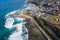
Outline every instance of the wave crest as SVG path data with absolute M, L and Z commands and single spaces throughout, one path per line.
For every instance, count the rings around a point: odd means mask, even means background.
M 17 29 L 16 29 L 17 31 L 15 31 L 9 36 L 8 40 L 28 40 L 28 31 L 27 28 L 24 26 L 25 28 L 23 28 L 24 22 L 23 21 L 24 21 L 24 18 L 20 18 L 21 17 L 17 18 L 15 17 L 15 19 L 13 17 L 10 17 L 9 15 L 13 14 L 14 13 L 18 11 L 14 11 L 9 13 L 9 14 L 6 15 L 6 22 L 5 22 L 5 27 L 9 29 L 16 27 Z M 18 23 L 14 25 L 13 24 L 16 18 L 17 21 L 22 21 L 21 23 Z M 24 32 L 27 32 L 27 34 L 24 34 Z M 25 29 L 25 31 L 22 31 L 23 29 Z M 24 34 L 24 35 L 23 34 Z M 22 36 L 23 35 L 23 36 Z
M 7 18 L 5 23 L 5 27 L 8 28 L 12 28 L 14 21 L 14 19 L 12 18 Z

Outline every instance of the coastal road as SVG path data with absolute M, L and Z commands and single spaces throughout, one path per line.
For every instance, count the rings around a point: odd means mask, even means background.
M 47 24 L 44 26 L 47 26 L 50 30 L 54 32 L 58 40 L 60 39 L 60 34 L 58 34 L 57 30 L 51 25 Z
M 49 32 L 50 33 L 58 40 L 60 39 L 56 36 L 55 32 L 56 32 L 52 25 L 50 25 L 45 23 L 43 24 L 44 26 Z M 38 18 L 40 21 L 41 22 L 43 21 L 38 17 Z
M 28 15 L 20 15 L 17 17 L 28 18 L 31 20 L 32 23 L 33 21 L 39 30 L 40 31 L 41 31 L 48 40 L 52 40 L 48 35 L 37 23 L 34 19 L 34 18 Z

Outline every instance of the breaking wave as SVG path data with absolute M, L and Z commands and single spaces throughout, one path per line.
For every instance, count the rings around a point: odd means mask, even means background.
M 9 36 L 8 40 L 28 40 L 28 31 L 24 24 L 23 25 L 24 21 L 23 23 L 24 19 L 25 18 L 15 18 L 15 19 L 12 17 L 8 15 L 10 15 L 16 12 L 17 11 L 14 11 L 9 13 L 4 17 L 6 17 L 6 21 L 4 26 L 9 29 L 11 30 L 12 28 L 16 28 L 16 30 L 11 34 Z M 16 21 L 15 20 L 19 21 L 20 23 L 18 23 L 14 25 L 12 24 Z M 20 22 L 20 21 L 21 21 L 22 22 Z M 25 21 L 25 23 L 26 23 L 26 22 Z M 26 34 L 25 35 L 25 33 L 26 33 Z
M 12 18 L 7 18 L 6 20 L 5 27 L 10 29 L 11 28 L 12 28 L 14 21 L 14 19 Z

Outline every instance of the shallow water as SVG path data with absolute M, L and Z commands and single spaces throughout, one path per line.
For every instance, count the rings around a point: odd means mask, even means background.
M 20 9 L 20 10 L 23 9 L 27 7 L 27 5 L 25 5 L 27 3 L 25 2 L 26 0 L 0 0 L 0 40 L 19 40 L 20 37 L 23 38 L 21 40 L 26 40 L 24 39 L 24 35 L 23 36 L 21 36 L 22 34 L 25 34 L 23 33 L 23 27 L 26 27 L 24 26 L 22 27 L 22 22 L 23 22 L 23 20 L 18 21 L 17 19 L 15 19 L 13 17 L 11 18 L 8 16 L 8 18 L 7 17 L 5 17 L 6 15 L 9 14 L 9 12 L 11 12 L 11 11 L 15 11 Z M 19 34 L 20 36 L 18 38 L 16 38 Z M 26 31 L 27 32 L 26 28 L 25 28 L 25 31 L 24 32 Z M 11 35 L 13 39 L 11 39 Z M 16 39 L 14 39 L 14 35 Z M 15 35 L 16 32 L 17 36 Z M 21 28 L 18 30 L 18 28 Z M 13 27 L 16 26 L 16 27 Z M 18 30 L 18 31 L 17 30 Z M 21 32 L 22 31 L 22 32 Z M 21 35 L 20 35 L 21 34 Z M 26 35 L 27 36 L 27 35 Z

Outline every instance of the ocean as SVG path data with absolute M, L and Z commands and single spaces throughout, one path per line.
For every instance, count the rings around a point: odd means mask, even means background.
M 11 13 L 17 10 L 21 10 L 27 7 L 28 5 L 26 2 L 26 0 L 0 0 L 0 40 L 28 40 L 28 31 L 26 27 L 25 26 L 24 24 L 23 26 L 23 20 L 24 22 L 23 18 L 18 18 L 18 19 L 11 17 L 7 16 L 6 18 L 6 15 Z M 23 33 L 27 32 L 26 33 L 26 34 Z M 23 36 L 21 35 L 24 34 Z

